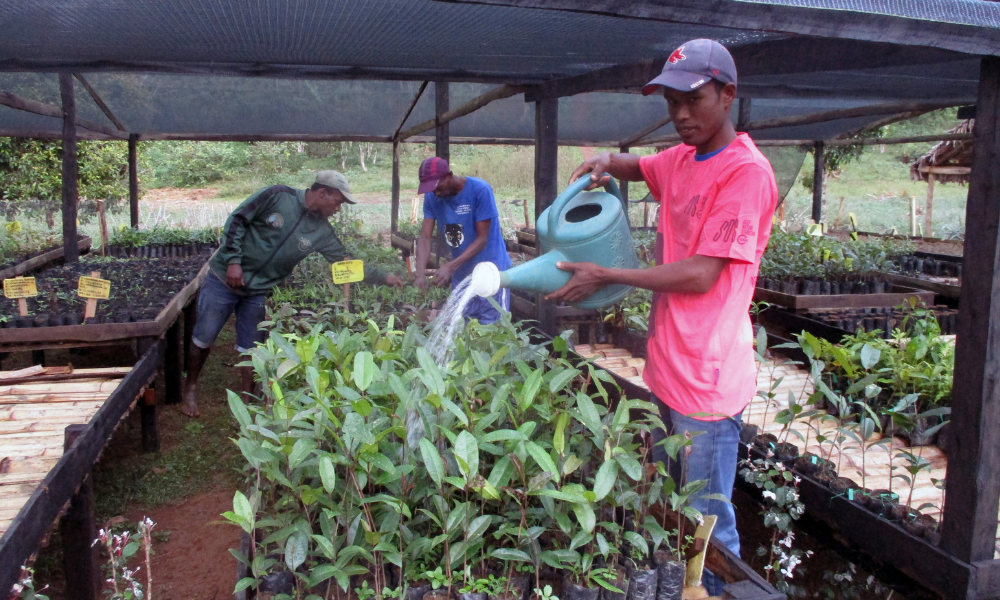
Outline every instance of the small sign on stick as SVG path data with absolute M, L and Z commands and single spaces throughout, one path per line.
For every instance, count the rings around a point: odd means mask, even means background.
M 8 298 L 18 298 L 19 316 L 27 316 L 28 313 L 27 308 L 26 298 L 37 296 L 37 289 L 35 277 L 18 277 L 4 280 L 3 284 L 4 290 L 4 295 Z
M 87 299 L 84 318 L 86 319 L 94 317 L 96 313 L 96 304 L 98 299 L 106 299 L 110 298 L 111 281 L 100 279 L 100 272 L 95 271 L 89 276 L 80 276 L 78 284 L 78 296 Z
M 333 263 L 331 266 L 333 280 L 335 284 L 344 284 L 358 282 L 364 280 L 364 274 L 363 261 L 359 260 L 350 260 Z

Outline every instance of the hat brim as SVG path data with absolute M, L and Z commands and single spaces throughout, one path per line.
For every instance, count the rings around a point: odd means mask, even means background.
M 418 189 L 418 194 L 425 194 L 434 191 L 439 183 L 440 179 L 435 179 L 426 181 L 420 183 Z
M 642 94 L 647 96 L 659 92 L 661 87 L 665 87 L 684 92 L 695 91 L 710 81 L 712 79 L 704 75 L 677 70 L 670 70 L 662 73 L 643 87 Z
M 345 192 L 342 190 L 340 190 L 342 194 L 344 197 L 346 203 L 352 204 L 352 205 L 357 203 L 355 199 L 351 193 Z

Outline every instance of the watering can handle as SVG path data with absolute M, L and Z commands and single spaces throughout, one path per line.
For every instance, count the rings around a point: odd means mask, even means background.
M 549 209 L 549 231 L 555 231 L 558 221 L 558 215 L 562 213 L 563 208 L 569 201 L 593 182 L 591 178 L 585 175 L 579 178 L 568 186 L 553 202 Z M 608 184 L 604 186 L 606 190 L 620 200 L 623 204 L 623 209 L 627 215 L 627 207 L 622 199 L 620 191 L 614 178 L 609 176 L 609 180 Z M 604 173 L 602 177 L 610 174 Z

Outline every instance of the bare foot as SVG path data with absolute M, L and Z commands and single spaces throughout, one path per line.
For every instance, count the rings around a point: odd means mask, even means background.
M 180 409 L 184 415 L 195 418 L 200 416 L 200 412 L 197 405 L 197 385 L 187 386 Z

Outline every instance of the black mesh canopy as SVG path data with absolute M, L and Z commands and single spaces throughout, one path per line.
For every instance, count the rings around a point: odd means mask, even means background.
M 712 18 L 696 0 L 663 2 L 675 21 L 638 19 L 579 12 L 518 8 L 515 0 L 471 4 L 423 0 L 169 0 L 24 0 L 0 3 L 0 91 L 53 107 L 60 106 L 57 70 L 82 74 L 127 132 L 148 136 L 258 136 L 299 135 L 354 136 L 389 139 L 395 131 L 434 118 L 434 86 L 429 87 L 404 124 L 404 117 L 422 81 L 450 81 L 450 107 L 455 108 L 500 84 L 545 85 L 667 57 L 681 42 L 698 37 L 717 38 L 734 52 L 740 72 L 740 96 L 753 98 L 752 120 L 757 121 L 877 104 L 916 101 L 962 104 L 975 102 L 979 58 L 957 50 L 946 35 L 932 36 L 935 27 L 965 27 L 984 53 L 1000 50 L 989 42 L 1000 29 L 1000 4 L 976 0 L 717 0 Z M 559 142 L 616 144 L 664 117 L 664 100 L 634 93 L 642 81 L 599 77 L 586 90 L 559 99 Z M 534 104 L 516 94 L 451 122 L 452 137 L 528 140 L 534 137 Z M 834 20 L 854 13 L 894 20 L 894 29 L 879 36 L 842 39 L 802 36 L 777 20 L 785 12 Z M 755 131 L 758 139 L 825 139 L 856 130 L 882 117 L 870 116 Z M 59 135 L 60 119 L 0 105 L 0 135 Z M 79 82 L 75 83 L 78 116 L 112 129 L 116 127 Z M 735 28 L 722 18 L 734 9 L 746 11 L 748 24 L 771 18 L 769 31 Z M 906 47 L 882 42 L 917 24 L 930 33 L 911 37 Z M 573 8 L 575 0 L 549 0 L 553 8 Z M 674 133 L 669 125 L 651 134 L 655 137 Z M 586 5 L 599 12 L 604 0 Z

